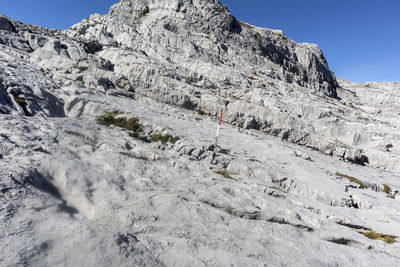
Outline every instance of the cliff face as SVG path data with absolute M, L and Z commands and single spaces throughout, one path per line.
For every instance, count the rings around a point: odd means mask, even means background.
M 316 45 L 308 44 L 297 44 L 285 36 L 282 32 L 254 27 L 236 20 L 219 1 L 122 1 L 112 7 L 108 15 L 102 16 L 94 16 L 72 27 L 69 33 L 76 37 L 80 36 L 90 40 L 99 40 L 106 45 L 120 45 L 136 50 L 142 50 L 156 61 L 167 60 L 169 65 L 181 68 L 188 76 L 195 72 L 210 78 L 217 88 L 221 87 L 221 82 L 230 82 L 234 86 L 244 86 L 249 87 L 248 75 L 258 75 L 277 79 L 307 87 L 331 97 L 336 97 L 337 82 L 320 50 Z

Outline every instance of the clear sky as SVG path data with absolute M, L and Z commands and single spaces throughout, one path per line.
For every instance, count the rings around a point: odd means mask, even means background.
M 226 5 L 236 18 L 256 26 L 283 30 L 287 36 L 297 42 L 309 42 L 318 44 L 322 49 L 332 71 L 339 77 L 358 82 L 367 81 L 400 81 L 400 0 L 336 0 L 332 1 L 324 0 L 222 0 L 221 2 Z M 93 13 L 107 13 L 110 6 L 118 0 L 71 0 L 67 1 L 47 0 L 0 0 L 0 13 L 29 24 L 39 25 L 51 28 L 65 29 Z

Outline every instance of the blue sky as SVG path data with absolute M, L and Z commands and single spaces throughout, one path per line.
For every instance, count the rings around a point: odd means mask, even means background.
M 249 1 L 229 0 L 221 0 L 238 19 L 257 26 L 278 29 L 282 29 L 288 37 L 298 42 L 310 42 L 318 44 L 322 49 L 332 71 L 339 77 L 358 82 L 367 81 L 400 81 L 400 0 L 338 0 L 332 1 L 310 0 L 253 0 Z M 71 0 L 67 1 L 43 0 L 0 0 L 0 13 L 1 13 L 23 22 L 53 28 L 65 29 L 93 13 L 107 13 L 109 7 L 118 0 Z

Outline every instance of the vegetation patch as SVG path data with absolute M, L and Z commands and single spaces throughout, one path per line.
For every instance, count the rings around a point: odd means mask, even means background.
M 142 17 L 146 15 L 150 12 L 150 10 L 148 6 L 147 5 L 143 11 L 142 11 L 141 15 Z
M 363 226 L 345 223 L 343 222 L 336 222 L 340 225 L 348 227 L 353 229 L 359 233 L 370 239 L 376 240 L 380 240 L 385 242 L 389 244 L 392 244 L 396 242 L 397 236 L 389 235 L 385 235 L 372 230 L 369 228 Z
M 387 194 L 387 197 L 390 198 L 395 199 L 395 197 L 398 193 L 398 191 L 393 192 L 390 186 L 386 184 L 381 185 L 383 186 L 383 190 L 382 191 Z
M 381 190 L 387 194 L 390 194 L 392 190 L 391 191 L 391 187 L 386 184 L 381 185 L 383 186 L 383 190 Z
M 169 142 L 173 144 L 174 144 L 180 139 L 179 136 L 173 136 L 168 134 L 164 135 L 160 134 L 154 134 L 150 135 L 150 137 L 152 140 L 152 141 L 156 142 L 160 141 L 161 143 L 165 144 Z
M 376 240 L 380 240 L 385 242 L 389 244 L 392 244 L 398 241 L 396 241 L 397 236 L 390 235 L 386 235 L 373 231 L 367 231 L 361 233 L 366 237 L 370 239 Z
M 128 118 L 122 117 L 118 117 L 117 119 L 117 116 L 122 114 L 122 113 L 118 111 L 114 111 L 105 114 L 96 118 L 96 121 L 100 124 L 105 126 L 109 126 L 113 125 L 127 130 L 130 131 L 130 135 L 134 137 L 137 137 L 139 132 L 143 131 L 143 126 L 139 123 L 139 119 L 136 117 Z
M 355 183 L 359 185 L 361 189 L 367 188 L 366 187 L 363 181 L 360 180 L 354 177 L 344 174 L 337 172 L 336 171 L 335 175 L 340 177 L 348 179 L 349 181 Z
M 202 116 L 206 115 L 206 113 L 202 110 L 198 110 L 198 112 L 197 110 L 198 114 Z
M 195 120 L 197 121 L 201 121 L 202 119 L 203 118 L 196 117 Z
M 14 99 L 18 105 L 22 106 L 27 104 L 26 100 L 22 98 L 14 97 Z
M 88 68 L 87 66 L 76 66 L 76 69 L 78 69 L 80 73 L 85 71 L 89 69 Z
M 230 174 L 230 173 L 225 170 L 219 170 L 215 171 L 215 173 L 221 175 L 226 178 L 228 179 L 235 180 Z

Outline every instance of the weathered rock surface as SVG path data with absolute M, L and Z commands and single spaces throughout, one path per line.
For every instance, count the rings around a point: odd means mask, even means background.
M 400 237 L 399 197 L 400 145 L 399 123 L 400 83 L 373 83 L 357 84 L 334 78 L 319 47 L 312 44 L 296 44 L 280 31 L 258 28 L 239 21 L 217 0 L 121 0 L 105 15 L 96 14 L 64 31 L 51 30 L 18 22 L 0 15 L 0 238 L 2 246 L 0 266 L 133 266 L 260 266 L 264 265 L 313 266 L 398 266 L 399 245 L 368 239 L 358 232 L 371 230 Z M 138 117 L 142 128 L 139 134 L 114 126 L 107 127 L 97 124 L 94 118 L 111 111 L 120 111 L 117 118 Z M 222 110 L 225 115 L 218 146 L 213 146 L 217 115 Z M 181 138 L 175 142 L 165 142 L 167 136 Z M 155 134 L 160 139 L 152 142 Z

